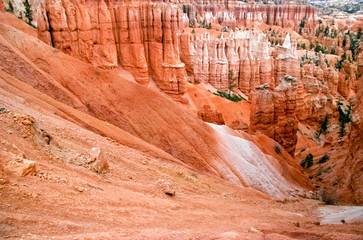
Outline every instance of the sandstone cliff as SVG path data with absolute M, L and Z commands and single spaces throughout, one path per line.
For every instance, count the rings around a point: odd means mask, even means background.
M 185 17 L 181 9 L 171 4 L 160 4 L 146 3 L 134 5 L 116 1 L 81 2 L 77 1 L 66 1 L 48 0 L 45 7 L 46 11 L 39 20 L 39 37 L 44 41 L 72 56 L 78 57 L 84 61 L 103 68 L 115 68 L 119 65 L 133 74 L 137 82 L 144 85 L 148 85 L 151 78 L 161 90 L 181 101 L 186 101 L 178 97 L 184 94 L 186 88 L 185 84 L 186 80 L 184 64 L 180 60 L 179 48 L 181 36 L 186 25 Z
M 0 1 L 0 11 L 5 11 L 5 9 L 3 1 Z
M 346 158 L 344 163 L 344 167 L 340 173 L 340 177 L 339 181 L 341 190 L 340 191 L 341 195 L 338 197 L 345 202 L 352 203 L 356 205 L 363 205 L 363 190 L 362 186 L 363 182 L 363 177 L 362 173 L 363 165 L 363 90 L 361 87 L 357 93 L 356 101 L 353 110 L 352 122 L 351 131 L 349 135 L 349 154 Z M 361 77 L 358 84 L 363 84 L 363 77 Z
M 146 85 L 152 80 L 164 92 L 182 102 L 186 102 L 183 96 L 186 91 L 186 81 L 209 83 L 217 89 L 224 91 L 228 88 L 228 73 L 231 69 L 238 80 L 238 89 L 247 94 L 259 84 L 268 83 L 273 87 L 277 84 L 279 77 L 288 74 L 299 78 L 297 69 L 294 73 L 288 72 L 298 66 L 298 61 L 275 60 L 271 59 L 268 40 L 264 35 L 247 31 L 239 31 L 222 34 L 219 38 L 211 37 L 209 33 L 201 34 L 191 34 L 187 29 L 189 23 L 199 24 L 202 20 L 236 29 L 231 24 L 235 26 L 252 22 L 263 23 L 268 22 L 286 27 L 295 27 L 303 19 L 314 21 L 315 17 L 314 8 L 302 5 L 283 6 L 254 4 L 243 4 L 237 1 L 221 1 L 217 3 L 192 1 L 186 2 L 183 6 L 179 3 L 153 3 L 149 1 L 141 1 L 135 4 L 124 1 L 109 1 L 89 2 L 48 0 L 40 17 L 38 30 L 40 39 L 69 54 L 97 66 L 105 68 L 115 68 L 119 65 L 133 74 L 137 82 Z M 296 48 L 296 44 L 290 47 Z
M 280 78 L 280 83 L 273 91 L 269 90 L 269 84 L 264 84 L 256 87 L 256 91 L 252 98 L 251 122 L 250 129 L 252 132 L 263 133 L 274 139 L 293 156 L 295 151 L 295 147 L 297 140 L 297 135 L 296 137 L 298 120 L 296 116 L 297 109 L 296 104 L 297 79 L 288 75 Z

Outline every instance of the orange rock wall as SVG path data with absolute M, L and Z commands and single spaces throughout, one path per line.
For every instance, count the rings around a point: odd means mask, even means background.
M 164 4 L 159 1 L 121 1 L 103 0 L 99 1 L 47 0 L 38 21 L 39 38 L 66 53 L 79 58 L 84 61 L 103 68 L 115 68 L 119 65 L 133 74 L 137 82 L 147 86 L 152 79 L 161 90 L 182 102 L 187 101 L 182 97 L 186 91 L 186 82 L 188 78 L 197 83 L 202 82 L 207 82 L 220 90 L 225 91 L 228 87 L 228 71 L 232 69 L 235 74 L 234 78 L 238 78 L 238 89 L 247 94 L 256 86 L 263 83 L 268 83 L 273 87 L 279 76 L 287 73 L 282 69 L 286 63 L 282 61 L 276 68 L 281 74 L 273 79 L 273 62 L 269 55 L 268 42 L 266 38 L 254 34 L 242 38 L 234 35 L 226 39 L 218 38 L 210 40 L 207 36 L 193 36 L 185 30 L 188 26 L 189 21 L 194 21 L 195 15 L 205 16 L 207 12 L 216 21 L 221 18 L 222 25 L 229 22 L 236 24 L 247 24 L 247 22 L 269 22 L 286 27 L 293 27 L 303 19 L 311 20 L 315 19 L 315 11 L 312 7 L 301 5 L 292 5 L 282 6 L 254 4 L 243 4 L 238 1 L 168 1 Z M 291 62 L 291 69 L 297 64 Z M 183 14 L 183 7 L 188 10 Z
M 138 83 L 146 85 L 150 82 L 150 76 L 160 89 L 182 101 L 178 96 L 183 94 L 186 90 L 185 81 L 185 71 L 184 64 L 180 60 L 179 48 L 181 36 L 186 25 L 182 9 L 170 4 L 141 3 L 136 5 L 117 1 L 86 1 L 82 2 L 69 0 L 64 1 L 50 0 L 46 1 L 45 12 L 39 21 L 39 37 L 44 41 L 51 44 L 55 47 L 68 54 L 79 58 L 84 61 L 103 68 L 115 68 L 119 65 L 132 73 Z
M 280 77 L 280 83 L 274 90 L 270 90 L 268 84 L 264 84 L 256 87 L 256 91 L 252 96 L 252 107 L 250 121 L 250 130 L 255 133 L 262 133 L 274 139 L 292 156 L 294 155 L 297 138 L 298 118 L 297 120 L 296 114 L 298 110 L 297 105 L 297 95 L 298 81 L 296 78 L 289 76 Z

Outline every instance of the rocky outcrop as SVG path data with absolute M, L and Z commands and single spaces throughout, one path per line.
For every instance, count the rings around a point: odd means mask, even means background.
M 342 64 L 342 68 L 339 73 L 338 90 L 338 91 L 343 97 L 347 99 L 353 96 L 353 92 L 351 91 L 355 89 L 356 80 L 357 66 L 357 65 L 348 61 L 344 61 Z
M 239 1 L 219 1 L 215 2 L 209 1 L 205 1 L 201 2 L 197 1 L 191 1 L 191 5 L 187 6 L 187 13 L 189 18 L 194 22 L 196 11 L 202 17 L 212 21 L 219 22 L 226 26 L 233 27 L 249 27 L 255 24 L 268 23 L 266 24 L 280 26 L 286 28 L 292 28 L 297 29 L 302 20 L 306 21 L 305 28 L 314 28 L 316 19 L 316 9 L 311 6 L 302 4 L 296 5 L 290 4 L 276 5 L 272 4 L 264 5 L 266 4 L 252 2 L 246 3 Z
M 252 132 L 263 133 L 280 143 L 290 155 L 294 155 L 297 138 L 296 134 L 298 122 L 296 115 L 297 108 L 296 93 L 298 86 L 298 82 L 296 78 L 287 75 L 280 78 L 280 83 L 274 90 L 270 90 L 268 84 L 264 84 L 256 87 L 256 91 L 252 98 L 252 108 L 250 121 L 251 121 L 250 129 Z
M 25 13 L 24 15 L 25 10 L 24 3 L 23 5 L 24 0 L 11 0 L 3 1 L 4 0 L 0 1 L 0 12 L 3 5 L 4 6 L 7 8 L 8 8 L 9 1 L 10 3 L 11 1 L 14 11 L 13 9 L 13 14 L 18 17 L 25 20 Z M 38 17 L 41 13 L 41 7 L 45 2 L 45 0 L 28 0 L 32 13 L 33 20 L 31 24 L 36 27 L 37 25 L 37 21 Z
M 103 153 L 101 152 L 100 148 L 95 148 L 95 147 L 90 150 L 89 155 L 88 164 L 92 164 L 92 168 L 98 173 L 103 173 L 108 171 L 109 169 L 109 164 Z
M 358 66 L 358 74 L 363 75 L 363 41 L 360 42 L 359 50 L 360 50 L 357 58 Z
M 71 55 L 97 66 L 104 68 L 115 68 L 119 65 L 133 74 L 137 82 L 148 86 L 151 79 L 159 89 L 182 102 L 186 102 L 183 96 L 186 91 L 186 85 L 187 79 L 196 83 L 209 83 L 219 90 L 226 91 L 228 87 L 228 72 L 233 71 L 232 77 L 237 79 L 238 89 L 247 94 L 255 89 L 257 85 L 268 83 L 273 88 L 280 77 L 286 74 L 299 78 L 298 67 L 298 59 L 287 57 L 285 51 L 279 50 L 274 61 L 271 57 L 268 40 L 263 34 L 254 33 L 250 31 L 240 31 L 223 34 L 218 38 L 212 37 L 208 34 L 191 34 L 186 30 L 189 22 L 196 22 L 202 18 L 209 22 L 226 23 L 247 25 L 251 22 L 268 22 L 286 27 L 293 27 L 303 19 L 313 20 L 315 15 L 314 8 L 302 5 L 296 6 L 282 6 L 254 4 L 242 4 L 235 1 L 223 1 L 213 4 L 207 0 L 202 3 L 191 1 L 183 5 L 168 3 L 153 3 L 146 1 L 141 1 L 137 4 L 115 1 L 87 1 L 83 2 L 68 0 L 64 1 L 54 0 L 47 0 L 38 24 L 39 37 L 47 43 Z M 296 44 L 290 44 L 287 51 L 294 51 Z M 228 14 L 222 10 L 229 10 Z
M 350 152 L 353 154 L 349 156 L 347 161 L 347 165 L 351 167 L 352 172 L 351 177 L 351 188 L 353 192 L 352 196 L 353 200 L 356 204 L 363 205 L 363 188 L 362 190 L 363 175 L 361 174 L 363 162 L 363 126 L 363 92 L 361 88 L 357 94 L 357 98 L 356 105 L 353 110 L 354 114 L 352 125 L 352 131 L 349 137 L 350 139 Z M 360 87 L 363 83 L 363 78 L 361 77 L 359 81 Z
M 363 205 L 363 177 L 362 173 L 363 165 L 363 90 L 361 87 L 357 93 L 356 102 L 353 111 L 352 124 L 351 131 L 349 135 L 349 154 L 346 159 L 341 173 L 340 182 L 345 190 L 343 195 L 341 197 L 346 201 L 353 204 L 358 205 Z M 358 84 L 363 85 L 363 77 L 361 77 Z
M 33 161 L 27 159 L 23 156 L 19 156 L 12 161 L 9 161 L 8 166 L 8 170 L 14 173 L 19 176 L 21 176 L 34 175 L 36 172 L 36 163 Z
M 208 83 L 217 89 L 223 91 L 227 91 L 228 87 L 228 76 L 230 73 L 230 78 L 234 80 L 238 89 L 247 94 L 254 89 L 254 87 L 260 84 L 267 83 L 273 85 L 272 71 L 273 67 L 267 38 L 262 34 L 255 34 L 251 31 L 238 31 L 227 34 L 221 34 L 220 37 L 212 39 L 208 33 L 202 34 L 194 34 L 190 37 L 188 46 L 192 60 L 186 63 L 187 68 L 195 83 Z
M 325 56 L 320 52 L 315 60 L 318 64 L 311 62 L 306 62 L 301 69 L 302 82 L 304 90 L 303 99 L 303 106 L 301 112 L 304 114 L 298 114 L 299 120 L 309 121 L 310 123 L 315 122 L 322 122 L 327 114 L 330 117 L 337 116 L 336 106 L 333 99 L 339 97 L 338 88 L 339 75 L 335 68 L 326 64 Z
M 181 101 L 186 101 L 178 97 L 184 94 L 186 87 L 185 69 L 179 55 L 180 42 L 186 23 L 182 9 L 170 4 L 158 4 L 148 3 L 135 5 L 116 1 L 85 1 L 87 2 L 48 0 L 46 4 L 46 13 L 43 14 L 39 24 L 39 37 L 43 40 L 66 53 L 79 58 L 98 67 L 107 68 L 115 68 L 119 65 L 133 74 L 137 82 L 144 85 L 148 85 L 151 78 L 161 90 Z
M 4 12 L 5 10 L 4 4 L 3 1 L 0 1 L 0 11 Z

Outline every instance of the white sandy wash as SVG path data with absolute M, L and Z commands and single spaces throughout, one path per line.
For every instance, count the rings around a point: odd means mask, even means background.
M 223 155 L 223 159 L 227 161 L 226 163 L 231 169 L 235 176 L 242 180 L 244 185 L 250 186 L 267 194 L 271 197 L 277 199 L 285 199 L 293 197 L 301 193 L 303 190 L 283 177 L 278 170 L 270 162 L 277 162 L 277 159 L 269 155 L 264 154 L 253 142 L 244 139 L 233 135 L 233 130 L 224 125 L 218 125 L 207 123 L 216 131 L 220 144 L 220 151 Z M 236 180 L 231 176 L 226 176 L 227 178 L 232 177 L 230 180 Z
M 320 223 L 321 225 L 328 224 L 334 224 L 355 223 L 363 223 L 363 207 L 361 206 L 324 206 L 319 209 L 321 219 Z

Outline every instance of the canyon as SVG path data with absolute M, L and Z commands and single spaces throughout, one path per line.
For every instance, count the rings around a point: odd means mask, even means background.
M 13 14 L 4 12 L 9 1 L 0 2 L 0 95 L 1 145 L 0 184 L 1 190 L 0 235 L 10 238 L 39 239 L 86 239 L 90 237 L 112 239 L 122 237 L 128 239 L 360 239 L 363 219 L 361 207 L 352 208 L 355 213 L 333 222 L 340 225 L 325 225 L 324 214 L 338 208 L 322 204 L 362 206 L 362 110 L 363 18 L 333 20 L 330 16 L 322 16 L 306 2 L 280 3 L 247 2 L 231 0 L 209 1 L 127 1 L 103 0 L 97 1 L 47 0 L 30 2 L 35 17 L 30 27 L 17 16 L 23 11 L 20 1 L 12 1 L 15 8 Z M 32 223 L 38 221 L 41 226 L 34 231 Z M 90 216 L 87 209 L 94 211 L 96 216 Z M 207 219 L 216 219 L 218 227 Z M 39 215 L 48 215 L 42 221 Z

